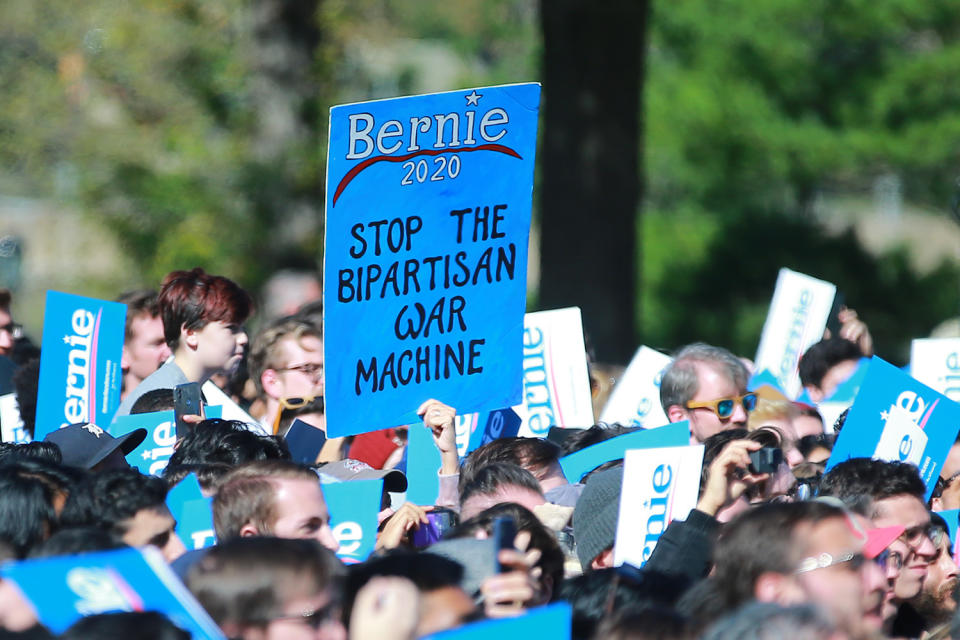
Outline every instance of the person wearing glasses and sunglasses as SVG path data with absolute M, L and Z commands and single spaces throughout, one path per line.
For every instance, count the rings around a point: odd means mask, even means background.
M 744 364 L 733 354 L 725 349 L 701 343 L 684 346 L 663 373 L 660 389 L 661 405 L 670 422 L 689 421 L 691 433 L 691 444 L 701 444 L 709 437 L 723 430 L 735 428 L 746 428 L 749 413 L 756 406 L 757 396 L 747 392 L 748 371 Z
M 936 554 L 936 548 L 931 537 L 931 518 L 923 500 L 926 491 L 916 466 L 902 462 L 892 462 L 862 458 L 852 458 L 836 465 L 821 479 L 820 496 L 833 496 L 870 518 L 876 527 L 902 526 L 905 532 L 890 545 L 890 551 L 900 558 L 898 571 L 892 572 L 893 594 L 885 609 L 885 622 L 889 627 L 895 623 L 896 610 L 919 595 Z
M 322 403 L 323 385 L 323 340 L 322 331 L 319 327 L 307 320 L 293 316 L 277 319 L 262 329 L 252 341 L 248 363 L 251 378 L 255 383 L 259 398 L 264 404 L 263 414 L 258 418 L 269 433 L 278 433 L 282 414 L 286 410 L 295 410 Z M 320 429 L 326 428 L 322 410 L 299 418 Z

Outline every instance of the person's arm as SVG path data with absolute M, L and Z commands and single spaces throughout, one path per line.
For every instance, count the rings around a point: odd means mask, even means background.
M 439 491 L 435 505 L 457 509 L 459 505 L 459 458 L 457 450 L 455 424 L 456 412 L 454 408 L 436 400 L 430 399 L 423 403 L 417 410 L 418 415 L 422 416 L 425 426 L 430 429 L 433 437 L 434 443 L 441 455 L 441 465 L 439 471 Z

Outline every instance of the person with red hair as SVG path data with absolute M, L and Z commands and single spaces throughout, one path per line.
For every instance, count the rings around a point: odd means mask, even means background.
M 166 342 L 173 354 L 172 358 L 144 380 L 125 397 L 116 415 L 128 415 L 135 402 L 144 394 L 154 389 L 171 389 L 180 384 L 195 382 L 202 384 L 218 372 L 229 374 L 240 364 L 248 338 L 242 325 L 251 313 L 252 301 L 249 295 L 234 282 L 224 277 L 211 275 L 199 267 L 189 271 L 173 271 L 164 278 L 158 298 L 158 305 Z

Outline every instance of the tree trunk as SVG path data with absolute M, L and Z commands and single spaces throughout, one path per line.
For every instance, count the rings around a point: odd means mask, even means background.
M 626 361 L 635 348 L 636 287 L 638 258 L 636 222 L 640 193 L 640 112 L 648 0 L 541 0 L 541 16 L 544 39 L 544 99 L 540 159 L 543 180 L 539 188 L 541 220 L 541 277 L 538 306 L 545 309 L 576 305 L 582 307 L 584 327 L 599 361 Z

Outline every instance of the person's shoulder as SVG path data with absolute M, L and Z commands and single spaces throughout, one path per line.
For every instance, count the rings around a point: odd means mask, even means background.
M 172 358 L 146 378 L 125 397 L 117 411 L 116 416 L 129 415 L 133 406 L 140 397 L 148 392 L 157 389 L 170 388 L 189 382 L 183 372 Z

